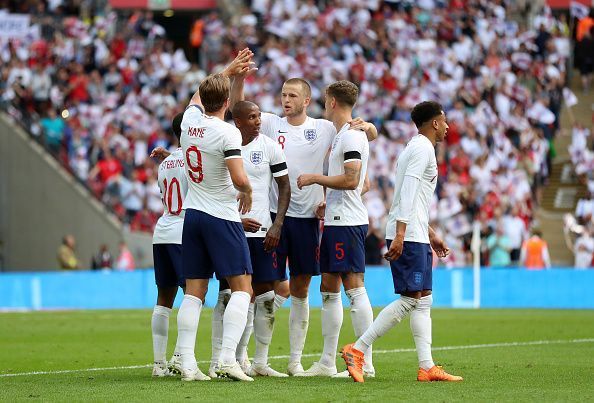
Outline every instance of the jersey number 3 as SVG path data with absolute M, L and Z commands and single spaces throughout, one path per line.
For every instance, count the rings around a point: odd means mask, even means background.
M 204 177 L 202 169 L 202 156 L 200 150 L 195 146 L 190 146 L 186 151 L 185 158 L 186 156 L 186 163 L 189 168 L 188 173 L 189 177 L 192 181 L 196 183 L 200 183 L 203 181 Z M 190 157 L 193 152 L 196 156 L 196 162 L 194 165 Z

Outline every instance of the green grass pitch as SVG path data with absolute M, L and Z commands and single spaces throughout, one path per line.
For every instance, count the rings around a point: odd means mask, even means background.
M 44 401 L 180 401 L 189 399 L 203 401 L 387 401 L 594 401 L 594 311 L 522 310 L 454 310 L 434 309 L 433 314 L 434 360 L 453 373 L 464 376 L 464 383 L 416 383 L 417 361 L 408 321 L 404 321 L 376 343 L 374 359 L 377 377 L 357 385 L 349 379 L 298 378 L 276 379 L 257 378 L 252 384 L 220 380 L 205 382 L 182 383 L 179 378 L 151 379 L 152 346 L 150 326 L 151 312 L 147 310 L 125 311 L 85 311 L 0 314 L 0 401 L 39 400 Z M 272 367 L 282 371 L 286 369 L 288 349 L 288 309 L 282 309 L 278 315 L 273 343 L 270 350 Z M 303 364 L 306 368 L 318 358 L 322 346 L 320 310 L 312 310 Z M 196 351 L 202 370 L 207 371 L 210 354 L 210 309 L 202 312 Z M 349 313 L 346 309 L 340 344 L 354 340 Z M 175 341 L 175 314 L 170 321 L 169 357 Z M 44 372 L 41 374 L 17 375 L 28 372 Z M 339 370 L 344 368 L 340 358 L 337 362 Z

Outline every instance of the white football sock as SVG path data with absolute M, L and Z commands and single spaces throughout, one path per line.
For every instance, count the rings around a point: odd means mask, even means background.
M 309 320 L 309 308 L 308 297 L 300 298 L 292 296 L 291 299 L 291 306 L 289 320 L 290 355 L 289 363 L 300 363 L 308 328 Z
M 223 319 L 223 337 L 221 353 L 219 361 L 224 365 L 233 365 L 236 361 L 235 354 L 246 325 L 249 306 L 251 297 L 249 293 L 241 291 L 232 292 L 231 297 L 226 307 Z
M 289 298 L 286 298 L 280 295 L 276 294 L 275 293 L 274 300 L 274 311 L 275 311 L 282 307 L 282 306 L 286 301 Z
M 373 323 L 357 341 L 354 347 L 364 353 L 366 353 L 368 349 L 376 339 L 382 336 L 404 318 L 417 304 L 418 300 L 409 297 L 401 296 L 398 300 L 394 301 L 383 309 Z
M 323 305 L 321 313 L 322 333 L 324 340 L 324 345 L 322 354 L 319 363 L 328 367 L 336 367 L 336 353 L 338 345 L 338 340 L 343 320 L 343 310 L 341 297 L 341 293 L 321 292 Z
M 220 356 L 223 334 L 223 316 L 231 295 L 231 289 L 224 289 L 226 290 L 219 291 L 216 305 L 213 309 L 212 318 L 211 345 L 212 345 L 211 362 L 211 367 L 217 366 Z
M 180 357 L 181 355 L 182 368 L 188 370 L 195 370 L 197 366 L 196 360 L 194 352 L 196 340 L 196 336 L 202 305 L 202 301 L 198 298 L 194 296 L 186 294 L 184 297 L 177 316 L 178 330 L 178 342 Z
M 247 318 L 246 325 L 241 338 L 237 347 L 236 354 L 236 358 L 238 362 L 242 362 L 248 359 L 248 352 L 247 352 L 249 341 L 253 331 L 254 327 L 254 309 L 255 307 L 253 303 L 250 303 L 249 305 Z
M 256 345 L 253 363 L 259 366 L 266 366 L 268 363 L 268 352 L 272 337 L 274 325 L 274 311 L 275 295 L 274 291 L 270 291 L 256 297 L 255 300 L 256 307 L 254 319 L 254 336 Z
M 431 349 L 432 339 L 432 323 L 430 314 L 430 310 L 432 303 L 432 294 L 419 299 L 416 308 L 411 312 L 410 325 L 417 351 L 419 363 L 419 367 L 428 370 L 434 366 Z
M 166 354 L 168 337 L 169 317 L 172 309 L 159 305 L 155 305 L 152 316 L 151 326 L 152 328 L 152 334 L 154 358 L 154 363 L 165 364 L 166 362 Z
M 350 310 L 353 328 L 356 337 L 358 338 L 362 336 L 366 330 L 370 327 L 373 322 L 373 311 L 365 287 L 351 289 L 346 291 L 347 296 L 350 298 L 351 304 L 351 310 Z M 372 355 L 372 346 L 369 347 L 365 354 L 365 363 L 364 367 L 369 369 L 373 368 Z

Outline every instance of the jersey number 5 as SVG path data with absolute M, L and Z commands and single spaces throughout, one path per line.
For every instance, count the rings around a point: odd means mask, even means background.
M 177 178 L 173 177 L 168 187 L 167 179 L 163 179 L 164 190 L 163 201 L 168 212 L 173 215 L 179 215 L 182 209 L 182 200 L 180 184 Z M 176 192 L 177 194 L 177 209 L 172 212 L 172 198 L 173 196 L 174 184 L 177 188 Z
M 200 150 L 195 146 L 190 146 L 186 151 L 185 158 L 186 156 L 186 163 L 189 168 L 188 173 L 189 177 L 192 181 L 196 183 L 200 183 L 203 181 L 204 177 L 202 169 L 202 156 Z M 195 153 L 196 157 L 195 156 L 196 162 L 195 164 L 192 163 L 191 156 L 192 153 Z

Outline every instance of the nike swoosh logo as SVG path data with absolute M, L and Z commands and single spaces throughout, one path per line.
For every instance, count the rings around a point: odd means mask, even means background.
M 288 131 L 284 131 L 278 130 L 278 133 L 284 134 L 288 133 Z

